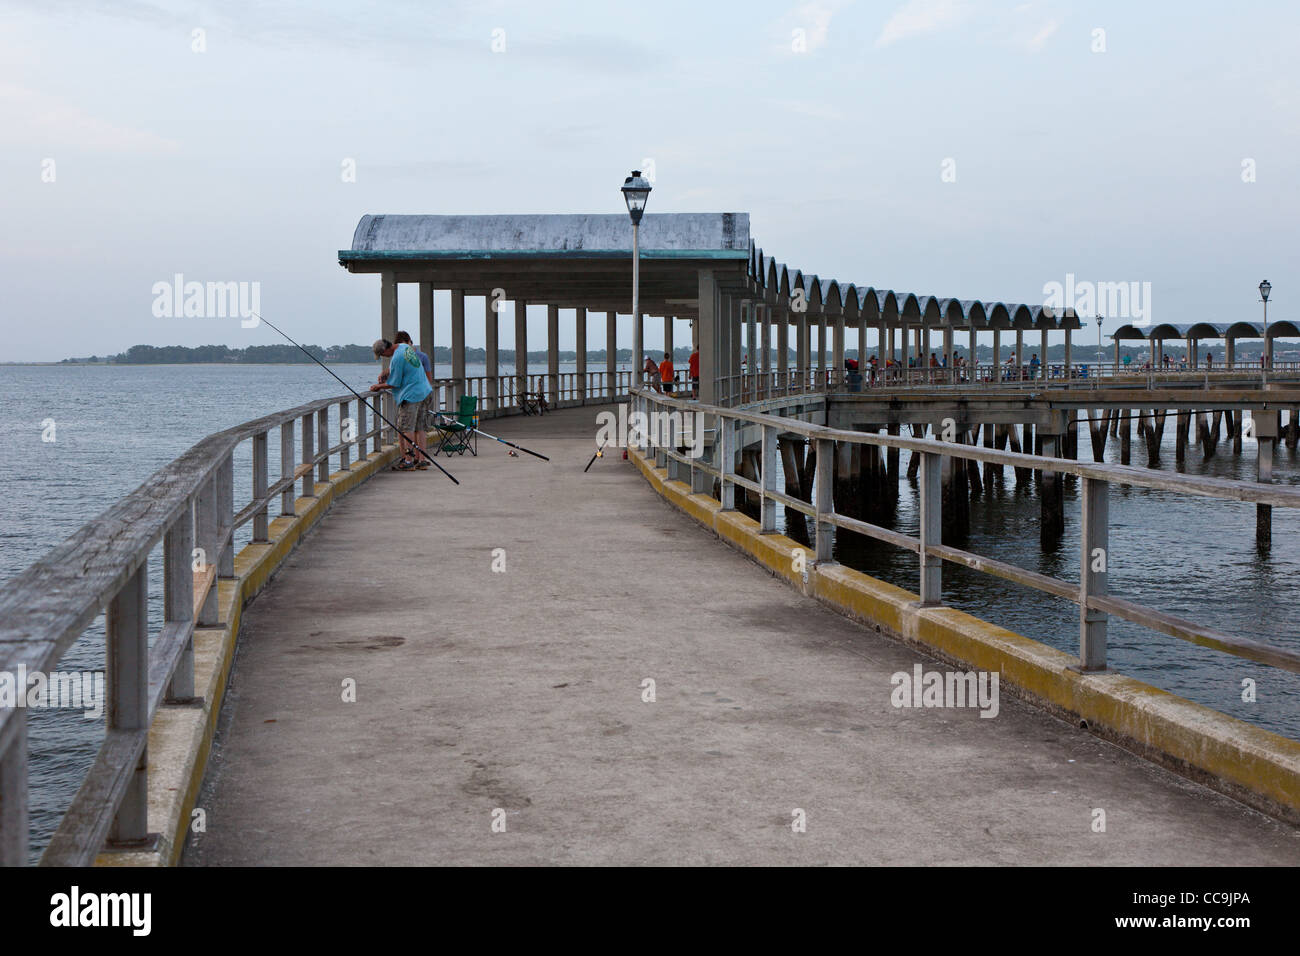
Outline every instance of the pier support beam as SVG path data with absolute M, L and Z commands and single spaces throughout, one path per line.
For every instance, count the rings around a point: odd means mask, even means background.
M 435 355 L 434 316 L 434 288 L 432 282 L 418 282 L 418 293 L 419 349 L 425 352 L 432 362 Z
M 1261 483 L 1267 484 L 1272 482 L 1273 460 L 1274 446 L 1279 433 L 1279 412 L 1273 410 L 1251 409 L 1257 446 L 1257 480 Z M 1272 539 L 1271 528 L 1272 505 L 1256 504 L 1256 543 L 1259 550 L 1267 550 L 1271 548 Z
M 1044 468 L 1041 472 L 1039 487 L 1041 502 L 1040 535 L 1042 545 L 1050 547 L 1058 544 L 1064 532 L 1064 481 L 1061 473 Z M 1042 455 L 1047 458 L 1060 457 L 1065 429 L 1064 416 L 1054 414 L 1051 430 L 1039 431 L 1042 445 Z

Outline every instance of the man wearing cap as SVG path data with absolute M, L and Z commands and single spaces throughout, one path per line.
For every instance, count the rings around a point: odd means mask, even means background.
M 420 360 L 413 347 L 404 343 L 395 344 L 384 339 L 374 341 L 373 350 L 376 359 L 389 358 L 389 366 L 385 380 L 371 386 L 370 391 L 391 390 L 397 407 L 396 427 L 401 434 L 402 457 L 394 466 L 394 470 L 411 470 L 417 468 L 416 451 L 407 439 L 414 436 L 420 411 L 424 402 L 432 395 L 432 388 Z

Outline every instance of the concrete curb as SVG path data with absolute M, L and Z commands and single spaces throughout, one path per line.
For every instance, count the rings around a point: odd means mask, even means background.
M 383 451 L 368 455 L 364 462 L 354 462 L 349 470 L 332 473 L 327 483 L 314 483 L 315 496 L 295 498 L 294 517 L 277 517 L 269 523 L 268 542 L 247 544 L 235 557 L 233 578 L 218 580 L 219 627 L 195 628 L 195 694 L 202 697 L 202 704 L 191 707 L 159 707 L 149 731 L 148 830 L 160 836 L 152 851 L 105 852 L 96 857 L 95 866 L 176 866 L 179 862 L 203 778 L 237 644 L 242 609 L 269 583 L 273 575 L 309 530 L 322 519 L 335 501 L 386 468 L 397 456 L 396 446 L 386 446 Z
M 917 595 L 838 564 L 815 565 L 810 550 L 782 534 L 760 534 L 758 523 L 737 511 L 723 512 L 718 501 L 707 495 L 691 493 L 688 483 L 668 479 L 666 472 L 633 448 L 629 454 L 655 491 L 722 539 L 807 595 L 885 635 L 917 646 L 947 661 L 985 671 L 999 671 L 1001 681 L 1029 701 L 1073 721 L 1135 753 L 1289 823 L 1300 824 L 1300 743 L 1114 672 L 1085 674 L 1073 669 L 1077 658 L 952 608 L 922 608 Z M 793 555 L 803 550 L 806 570 L 797 572 Z

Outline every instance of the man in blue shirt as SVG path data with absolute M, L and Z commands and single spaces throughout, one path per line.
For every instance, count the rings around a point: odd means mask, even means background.
M 423 437 L 416 432 L 422 409 L 427 409 L 428 401 L 432 394 L 432 386 L 416 351 L 411 345 L 404 343 L 392 343 L 384 339 L 374 341 L 373 350 L 376 359 L 389 358 L 389 368 L 382 381 L 371 386 L 371 391 L 391 390 L 397 406 L 396 426 L 401 434 L 402 457 L 394 466 L 395 470 L 412 470 L 420 465 L 429 466 L 425 455 L 417 455 L 407 440 L 407 436 L 413 437 L 420 447 L 424 446 Z

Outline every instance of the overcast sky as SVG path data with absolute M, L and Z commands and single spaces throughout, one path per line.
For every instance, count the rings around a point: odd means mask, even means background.
M 822 276 L 922 294 L 1037 303 L 1049 281 L 1150 281 L 1156 322 L 1259 318 L 1258 280 L 1274 283 L 1270 318 L 1300 319 L 1294 266 L 1300 213 L 1300 67 L 1296 67 L 1300 6 L 1290 3 L 1089 2 L 949 0 L 699 3 L 302 2 L 26 1 L 0 3 L 0 178 L 3 182 L 0 362 L 119 352 L 133 344 L 273 344 L 275 333 L 227 319 L 155 318 L 153 285 L 180 273 L 193 280 L 259 282 L 263 313 L 304 343 L 367 342 L 378 333 L 379 277 L 348 275 L 336 262 L 363 213 L 623 212 L 618 188 L 629 169 L 654 160 L 653 212 L 748 211 L 754 240 L 776 258 Z M 402 291 L 401 324 L 416 327 L 415 289 Z M 545 309 L 530 312 L 530 344 L 544 343 Z M 437 341 L 447 343 L 448 306 L 439 298 Z M 592 320 L 589 345 L 603 348 L 603 322 Z M 561 347 L 573 347 L 572 319 L 564 318 Z M 481 324 L 470 323 L 469 345 L 483 345 Z M 660 341 L 661 325 L 648 323 L 647 345 Z M 502 347 L 511 347 L 512 322 L 502 321 Z M 355 182 L 345 182 L 344 161 L 355 160 Z

